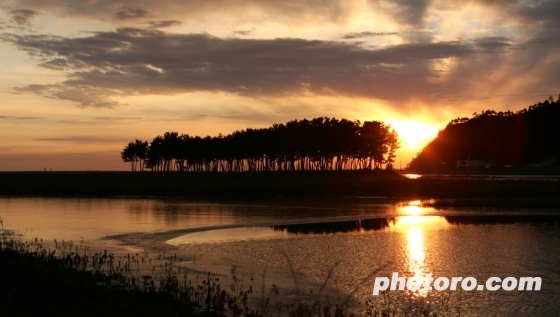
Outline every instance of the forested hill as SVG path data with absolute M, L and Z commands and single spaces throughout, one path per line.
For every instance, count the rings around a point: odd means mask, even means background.
M 444 129 L 439 132 L 438 136 L 421 151 L 409 164 L 409 169 L 418 171 L 425 170 L 438 170 L 446 168 L 456 169 L 456 160 L 494 160 L 496 167 L 502 167 L 506 165 L 523 166 L 548 161 L 557 166 L 560 160 L 560 99 L 555 101 L 553 97 L 549 97 L 549 99 L 516 112 L 509 111 L 503 112 L 498 112 L 491 110 L 483 110 L 480 114 L 474 113 L 472 118 L 458 118 L 451 121 Z

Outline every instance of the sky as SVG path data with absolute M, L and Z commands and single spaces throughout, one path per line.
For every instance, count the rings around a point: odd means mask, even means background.
M 262 128 L 292 120 L 325 116 L 364 121 L 378 120 L 390 123 L 401 136 L 402 148 L 397 152 L 396 167 L 405 166 L 452 118 L 468 116 L 485 109 L 518 110 L 560 93 L 560 0 L 298 0 L 166 0 L 1 0 L 0 8 L 0 170 L 129 170 L 129 164 L 121 162 L 120 153 L 127 143 L 136 139 L 149 140 L 168 131 L 201 136 L 223 134 L 246 128 Z

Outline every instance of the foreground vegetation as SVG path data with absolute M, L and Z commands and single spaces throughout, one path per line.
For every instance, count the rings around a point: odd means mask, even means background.
M 209 273 L 205 274 L 189 270 L 186 266 L 176 265 L 184 260 L 173 255 L 141 253 L 117 256 L 106 252 L 92 252 L 81 243 L 76 245 L 71 242 L 55 242 L 51 249 L 47 243 L 37 239 L 27 240 L 16 237 L 12 231 L 3 229 L 3 224 L 0 216 L 0 316 L 7 316 L 241 316 L 250 317 L 263 316 L 318 317 L 356 317 L 461 315 L 460 301 L 447 294 L 428 299 L 397 298 L 385 293 L 378 301 L 368 300 L 356 311 L 350 308 L 346 302 L 323 303 L 317 297 L 310 299 L 303 296 L 292 302 L 283 302 L 274 297 L 281 292 L 275 284 L 266 290 L 264 283 L 260 289 L 252 285 L 253 279 L 244 282 L 237 276 L 236 267 L 232 266 L 229 279 Z M 164 274 L 159 276 L 156 268 L 163 269 Z M 259 297 L 259 301 L 251 301 L 251 297 Z
M 560 182 L 541 180 L 489 179 L 472 178 L 436 178 L 424 177 L 417 179 L 409 179 L 390 171 L 380 170 L 366 171 L 317 171 L 262 173 L 158 173 L 146 172 L 142 173 L 120 172 L 0 172 L 0 195 L 19 196 L 74 197 L 106 197 L 127 196 L 186 197 L 220 199 L 224 198 L 257 199 L 352 196 L 399 197 L 407 199 L 470 198 L 489 198 L 507 200 L 512 198 L 551 199 L 560 197 Z
M 0 229 L 0 316 L 227 316 L 259 316 L 271 309 L 265 305 L 261 311 L 250 309 L 248 305 L 249 296 L 254 293 L 252 285 L 244 286 L 236 275 L 236 267 L 231 268 L 231 284 L 226 283 L 220 288 L 220 276 L 189 270 L 186 266 L 176 265 L 184 260 L 174 255 L 142 253 L 119 255 L 104 252 L 91 252 L 89 248 L 81 243 L 77 245 L 70 242 L 55 242 L 52 248 L 47 243 L 37 239 L 25 240 L 17 237 L 9 230 Z
M 185 300 L 176 300 L 166 283 L 156 290 L 149 285 L 145 291 L 134 289 L 134 285 L 139 284 L 126 279 L 126 274 L 117 270 L 103 274 L 101 270 L 103 258 L 101 254 L 88 255 L 86 249 L 77 250 L 63 254 L 60 250 L 44 247 L 41 241 L 25 241 L 9 238 L 3 229 L 0 247 L 0 316 L 184 316 L 193 314 L 196 304 Z

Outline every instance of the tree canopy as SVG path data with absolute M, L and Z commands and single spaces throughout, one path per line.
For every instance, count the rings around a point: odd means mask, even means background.
M 120 154 L 124 162 L 130 162 L 133 171 L 145 168 L 155 171 L 226 172 L 265 171 L 342 170 L 369 169 L 391 167 L 400 144 L 396 131 L 389 125 L 379 121 L 364 122 L 324 117 L 311 119 L 295 120 L 282 124 L 273 124 L 270 128 L 253 129 L 249 128 L 224 135 L 200 137 L 174 132 L 167 132 L 162 136 L 157 136 L 150 143 L 137 139 L 126 146 Z

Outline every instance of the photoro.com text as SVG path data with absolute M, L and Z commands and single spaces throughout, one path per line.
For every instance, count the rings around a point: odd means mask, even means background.
M 419 276 L 414 276 L 407 278 L 403 276 L 399 276 L 398 272 L 393 272 L 391 279 L 387 277 L 376 277 L 374 282 L 373 295 L 379 295 L 380 291 L 384 291 L 389 290 L 393 291 L 397 290 L 402 291 L 406 289 L 410 291 L 417 291 L 422 289 L 428 291 L 434 290 L 441 291 L 449 290 L 454 291 L 460 288 L 464 291 L 470 291 L 474 290 L 481 291 L 485 290 L 492 291 L 496 291 L 500 289 L 507 291 L 517 290 L 522 291 L 540 291 L 542 282 L 541 277 L 508 277 L 504 278 L 496 277 L 490 277 L 482 284 L 478 284 L 476 277 L 440 277 L 434 278 L 431 273 L 423 277 Z

